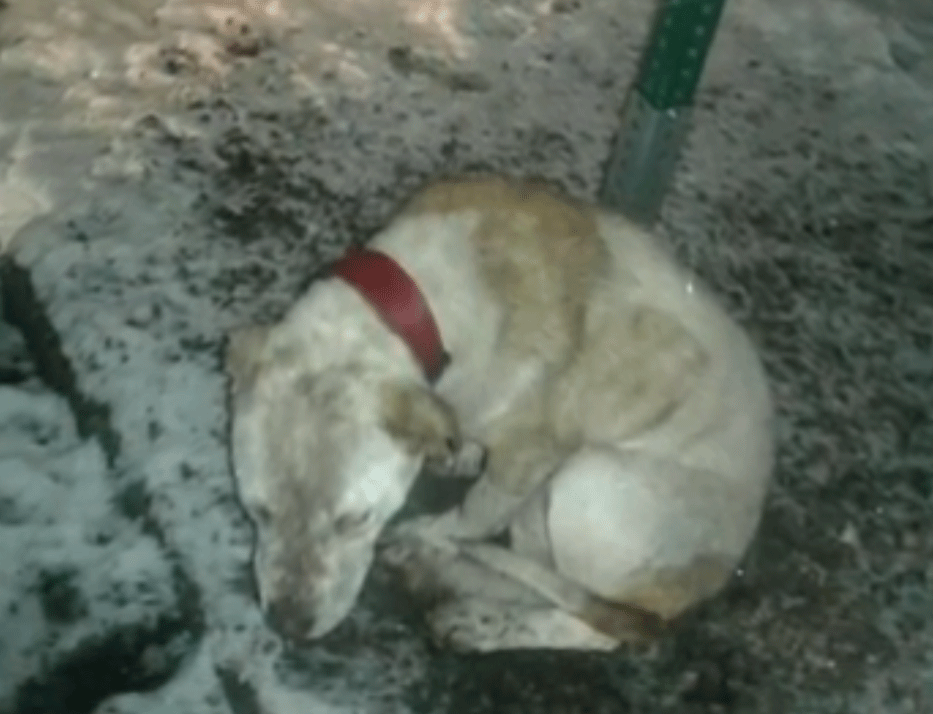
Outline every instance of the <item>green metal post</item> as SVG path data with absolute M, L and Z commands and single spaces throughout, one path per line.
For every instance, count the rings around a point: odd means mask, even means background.
M 635 82 L 628 95 L 622 114 L 622 122 L 607 163 L 599 198 L 606 205 L 620 209 L 634 220 L 650 224 L 656 220 L 673 175 L 690 123 L 690 111 L 697 86 L 726 0 L 661 0 Z

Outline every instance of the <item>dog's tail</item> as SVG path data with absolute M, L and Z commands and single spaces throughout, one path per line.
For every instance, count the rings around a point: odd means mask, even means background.
M 596 630 L 623 642 L 654 640 L 665 630 L 665 621 L 658 615 L 635 605 L 614 603 L 590 592 L 578 584 L 554 571 L 528 559 L 519 556 L 504 548 L 480 543 L 459 543 L 462 553 L 500 574 L 527 586 L 555 606 L 578 617 Z

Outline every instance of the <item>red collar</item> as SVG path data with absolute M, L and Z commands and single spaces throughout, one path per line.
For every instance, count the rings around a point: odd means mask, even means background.
M 382 252 L 352 245 L 332 268 L 332 273 L 356 288 L 394 331 L 404 339 L 422 366 L 428 380 L 432 382 L 437 380 L 450 359 L 444 348 L 438 328 L 428 305 L 414 280 L 397 262 Z

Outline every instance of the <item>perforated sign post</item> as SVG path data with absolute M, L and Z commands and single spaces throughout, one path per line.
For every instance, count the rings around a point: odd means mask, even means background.
M 634 84 L 623 108 L 621 125 L 606 167 L 599 199 L 606 205 L 620 209 L 634 220 L 650 224 L 656 220 L 673 175 L 690 123 L 690 111 L 697 86 L 726 0 L 663 0 L 655 15 L 649 40 Z

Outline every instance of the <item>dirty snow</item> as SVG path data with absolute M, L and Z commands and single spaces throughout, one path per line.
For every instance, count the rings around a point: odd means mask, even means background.
M 933 226 L 933 14 L 920 2 L 745 0 L 728 4 L 695 110 L 695 128 L 663 220 L 676 251 L 709 281 L 762 346 L 781 411 L 782 458 L 761 541 L 734 587 L 660 652 L 588 656 L 526 655 L 478 660 L 434 652 L 385 574 L 377 571 L 348 623 L 315 647 L 285 652 L 258 616 L 248 574 L 251 531 L 237 504 L 227 461 L 222 339 L 230 326 L 278 315 L 318 270 L 352 240 L 365 240 L 404 194 L 427 176 L 474 168 L 543 175 L 591 198 L 646 34 L 650 4 L 604 0 L 246 0 L 221 4 L 190 0 L 9 0 L 0 10 L 0 250 L 26 269 L 74 374 L 74 385 L 54 360 L 32 368 L 17 332 L 0 325 L 0 712 L 103 713 L 569 711 L 933 711 L 933 562 L 930 436 L 931 360 L 930 232 Z M 6 314 L 35 334 L 39 324 L 15 272 L 2 272 Z M 32 353 L 54 353 L 46 340 L 33 340 Z

